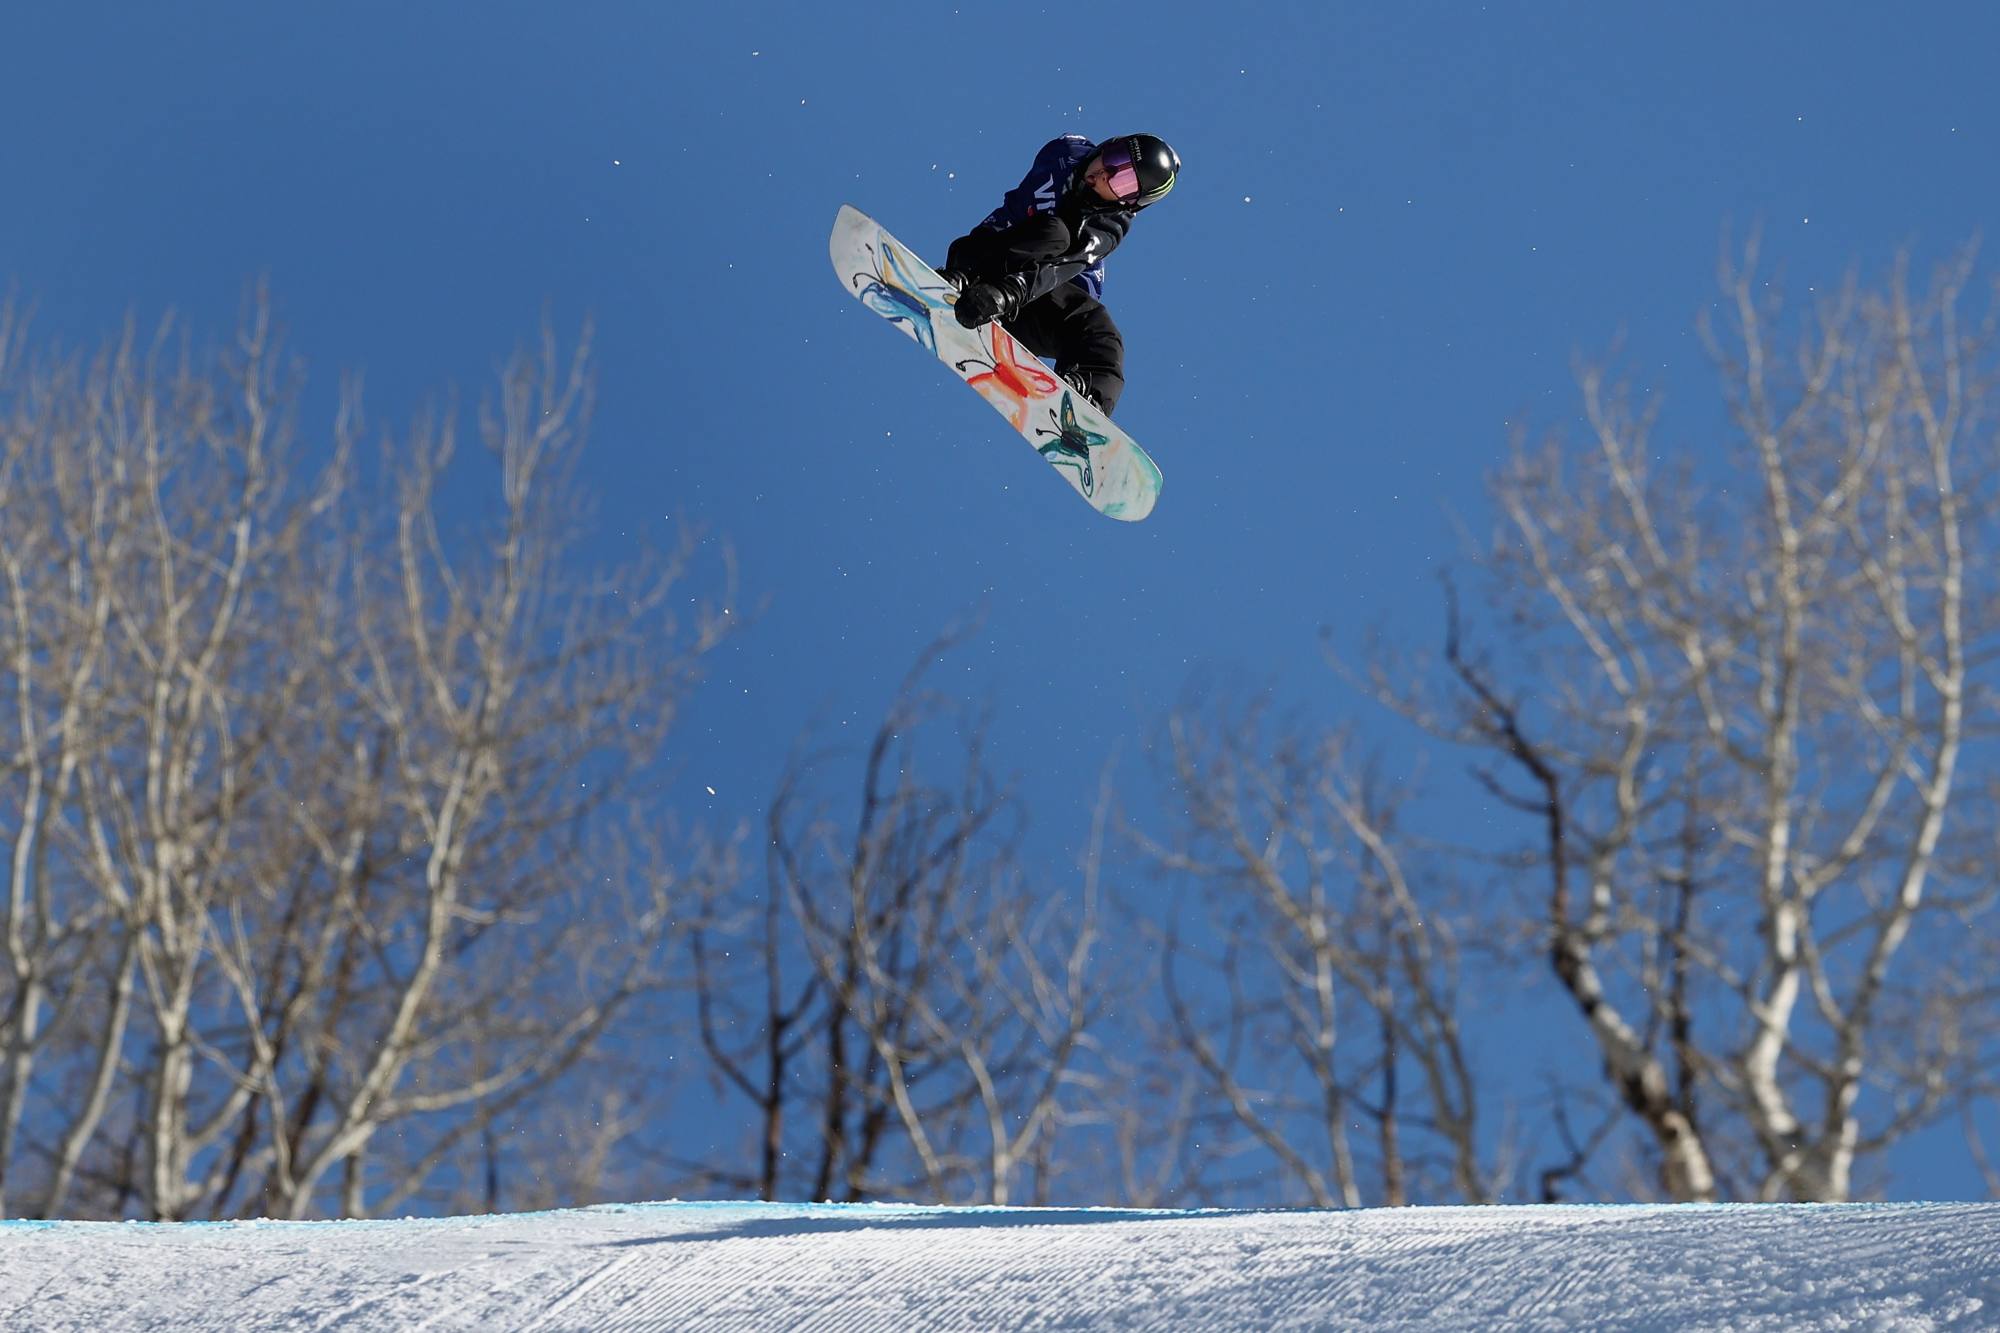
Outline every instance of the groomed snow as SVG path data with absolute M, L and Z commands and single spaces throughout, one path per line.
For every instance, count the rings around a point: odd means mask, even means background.
M 1153 1328 L 1902 1330 L 2000 1328 L 2000 1205 L 1449 1208 L 1344 1212 L 1172 1212 L 662 1203 L 507 1216 L 373 1222 L 184 1224 L 0 1223 L 0 1327 L 49 1333 L 216 1329 L 824 1330 Z

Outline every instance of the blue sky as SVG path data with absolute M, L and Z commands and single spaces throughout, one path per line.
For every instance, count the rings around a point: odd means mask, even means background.
M 324 403 L 342 369 L 365 369 L 372 417 L 386 425 L 452 384 L 470 395 L 547 309 L 561 328 L 596 319 L 601 402 L 584 479 L 602 505 L 589 556 L 609 562 L 689 518 L 736 550 L 750 629 L 728 650 L 678 735 L 663 799 L 692 818 L 755 820 L 800 729 L 871 726 L 922 644 L 982 606 L 986 629 L 950 662 L 948 684 L 996 704 L 995 756 L 1030 795 L 1038 846 L 1058 861 L 1082 843 L 1098 767 L 1120 746 L 1128 758 L 1198 669 L 1237 675 L 1333 719 L 1353 707 L 1320 661 L 1321 628 L 1346 645 L 1378 621 L 1434 638 L 1437 564 L 1488 523 L 1480 479 L 1503 455 L 1509 421 L 1560 427 L 1577 413 L 1571 361 L 1623 337 L 1628 370 L 1670 397 L 1661 440 L 1702 450 L 1714 385 L 1694 331 L 1726 234 L 1761 225 L 1773 271 L 1806 286 L 1911 247 L 1924 260 L 1966 241 L 2000 213 L 2000 102 L 1991 89 L 2000 11 L 1989 5 L 1472 3 L 1059 5 L 554 3 L 10 4 L 0 14 L 0 273 L 38 306 L 41 331 L 81 341 L 172 306 L 212 333 L 228 329 L 248 278 L 265 273 Z M 1113 256 L 1105 295 L 1126 336 L 1128 386 L 1118 419 L 1159 461 L 1167 482 L 1156 514 L 1136 527 L 1098 519 L 974 396 L 847 296 L 827 264 L 825 238 L 839 204 L 852 201 L 932 259 L 999 200 L 1048 137 L 1159 133 L 1183 155 L 1182 183 Z

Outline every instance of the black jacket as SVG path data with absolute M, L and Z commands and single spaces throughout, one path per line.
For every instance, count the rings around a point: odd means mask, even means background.
M 1038 217 L 1054 215 L 1068 227 L 1072 241 L 1067 250 L 1040 266 L 1032 276 L 1026 299 L 1034 300 L 1071 281 L 1095 298 L 1101 298 L 1105 274 L 1104 258 L 1124 239 L 1136 210 L 1122 205 L 1102 203 L 1093 193 L 1080 187 L 1077 174 L 1096 152 L 1097 145 L 1080 135 L 1066 135 L 1045 144 L 1025 178 L 975 230 L 1005 230 Z

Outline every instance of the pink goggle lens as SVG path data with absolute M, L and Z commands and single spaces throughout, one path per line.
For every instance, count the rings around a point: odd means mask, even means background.
M 1128 151 L 1121 145 L 1107 147 L 1103 150 L 1100 160 L 1113 193 L 1121 200 L 1129 200 L 1137 197 L 1141 190 L 1136 167 Z

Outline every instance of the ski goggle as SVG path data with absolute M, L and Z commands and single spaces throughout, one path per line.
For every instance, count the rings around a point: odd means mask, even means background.
M 1119 200 L 1129 202 L 1137 198 L 1141 189 L 1136 165 L 1126 144 L 1119 143 L 1105 146 L 1100 152 L 1098 160 L 1113 193 Z

